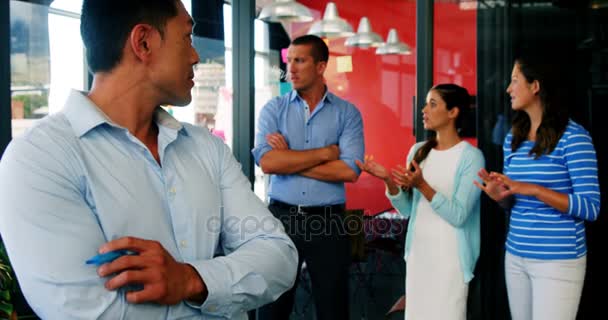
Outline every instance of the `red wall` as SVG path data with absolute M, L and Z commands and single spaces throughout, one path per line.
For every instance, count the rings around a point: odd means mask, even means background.
M 368 16 L 373 30 L 385 39 L 390 28 L 396 28 L 401 40 L 411 47 L 412 54 L 404 56 L 380 56 L 375 54 L 375 49 L 355 49 L 343 46 L 344 39 L 329 39 L 330 61 L 325 75 L 329 89 L 338 95 L 355 104 L 362 113 L 367 154 L 373 155 L 376 161 L 390 168 L 400 164 L 404 164 L 407 153 L 416 140 L 413 134 L 413 97 L 415 93 L 415 27 L 415 1 L 380 0 L 374 1 L 352 0 L 335 0 L 339 15 L 350 23 L 356 32 L 361 16 Z M 476 93 L 476 73 L 475 56 L 476 32 L 475 11 L 460 11 L 457 5 L 447 4 L 435 4 L 435 79 L 442 82 L 449 81 L 463 85 Z M 363 173 L 356 184 L 347 184 L 347 208 L 363 208 L 367 214 L 375 214 L 390 208 L 390 204 L 384 195 L 384 185 L 380 180 Z M 320 19 L 328 1 L 301 0 L 299 2 L 310 8 L 315 16 L 315 20 Z M 353 72 L 337 73 L 335 57 L 352 55 Z M 292 38 L 306 33 L 311 23 L 299 23 L 291 25 Z
M 434 5 L 434 63 L 433 67 L 435 84 L 444 83 L 454 83 L 465 87 L 471 95 L 476 95 L 477 90 L 476 39 L 477 41 L 476 19 L 477 11 L 473 7 L 466 10 L 461 10 L 459 4 L 449 3 L 439 3 Z M 464 138 L 470 143 L 477 145 L 477 138 Z
M 476 28 L 476 10 L 460 10 L 458 4 L 448 3 L 439 3 L 434 5 L 434 83 L 443 83 L 450 82 L 463 86 L 468 89 L 470 94 L 475 95 L 477 91 L 476 48 L 477 31 Z

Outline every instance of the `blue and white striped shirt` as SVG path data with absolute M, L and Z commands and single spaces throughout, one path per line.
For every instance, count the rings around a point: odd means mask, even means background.
M 529 154 L 535 142 L 531 141 L 524 141 L 515 152 L 511 151 L 512 132 L 508 134 L 503 144 L 504 158 L 504 173 L 515 181 L 537 184 L 557 192 L 568 194 L 569 204 L 567 213 L 563 213 L 532 196 L 515 195 L 515 203 L 511 210 L 510 225 L 506 243 L 507 251 L 518 256 L 539 259 L 573 259 L 584 256 L 586 252 L 585 227 L 584 220 L 593 221 L 597 219 L 600 211 L 600 198 L 596 154 L 590 135 L 582 126 L 570 120 L 555 149 L 549 154 L 544 154 L 536 160 L 534 154 Z

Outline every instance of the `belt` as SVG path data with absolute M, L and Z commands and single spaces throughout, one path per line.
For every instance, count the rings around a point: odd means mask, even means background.
M 284 202 L 272 199 L 270 201 L 270 205 L 283 209 L 289 210 L 292 213 L 317 214 L 321 214 L 340 213 L 344 212 L 345 206 L 344 204 L 340 204 L 321 206 L 311 206 L 293 205 Z

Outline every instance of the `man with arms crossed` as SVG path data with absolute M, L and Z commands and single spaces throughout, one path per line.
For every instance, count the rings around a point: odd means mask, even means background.
M 191 100 L 193 69 L 199 58 L 192 44 L 193 21 L 179 0 L 84 0 L 80 26 L 89 65 L 95 76 L 90 93 L 72 91 L 63 110 L 40 121 L 28 132 L 12 141 L 0 163 L 0 230 L 24 294 L 35 312 L 43 319 L 245 319 L 246 311 L 276 299 L 294 283 L 297 252 L 281 226 L 254 194 L 227 146 L 205 129 L 178 122 L 159 105 L 187 105 Z M 129 250 L 137 254 L 123 256 L 98 268 L 84 264 L 90 256 L 116 250 Z M 275 223 L 275 228 L 261 227 Z
M 283 222 L 288 233 L 296 245 L 299 256 L 298 271 L 305 260 L 311 277 L 314 300 L 317 312 L 317 319 L 348 319 L 348 274 L 350 262 L 350 243 L 344 229 L 345 182 L 356 182 L 360 172 L 354 159 L 362 160 L 364 152 L 363 129 L 361 115 L 355 106 L 328 91 L 323 75 L 327 65 L 329 54 L 328 47 L 322 39 L 312 35 L 307 35 L 295 39 L 288 48 L 287 61 L 288 74 L 294 90 L 267 103 L 260 113 L 256 136 L 256 144 L 252 152 L 257 163 L 266 174 L 271 174 L 269 194 L 270 199 L 269 210 Z M 292 309 L 297 283 L 291 290 L 284 294 L 275 302 L 260 309 L 258 313 L 260 320 L 274 319 L 281 320 L 288 319 Z

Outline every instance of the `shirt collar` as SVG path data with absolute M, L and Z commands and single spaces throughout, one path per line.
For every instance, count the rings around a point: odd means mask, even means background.
M 321 100 L 321 101 L 326 102 L 332 103 L 334 98 L 334 96 L 328 89 L 326 85 L 325 87 L 325 93 Z M 303 100 L 299 95 L 297 91 L 296 90 L 292 90 L 290 94 L 290 96 L 289 101 L 292 102 L 297 98 L 301 100 Z
M 159 107 L 155 110 L 154 119 L 159 126 L 163 126 L 173 130 L 175 130 L 186 135 L 187 135 L 187 131 L 183 125 L 168 112 L 164 108 Z
M 87 93 L 83 91 L 71 90 L 63 110 L 65 115 L 72 127 L 76 136 L 80 138 L 93 129 L 102 124 L 106 123 L 114 127 L 123 128 L 112 120 L 87 97 Z M 160 107 L 155 110 L 154 119 L 158 126 L 163 126 L 187 135 L 187 132 L 182 124 L 170 115 L 167 111 Z

